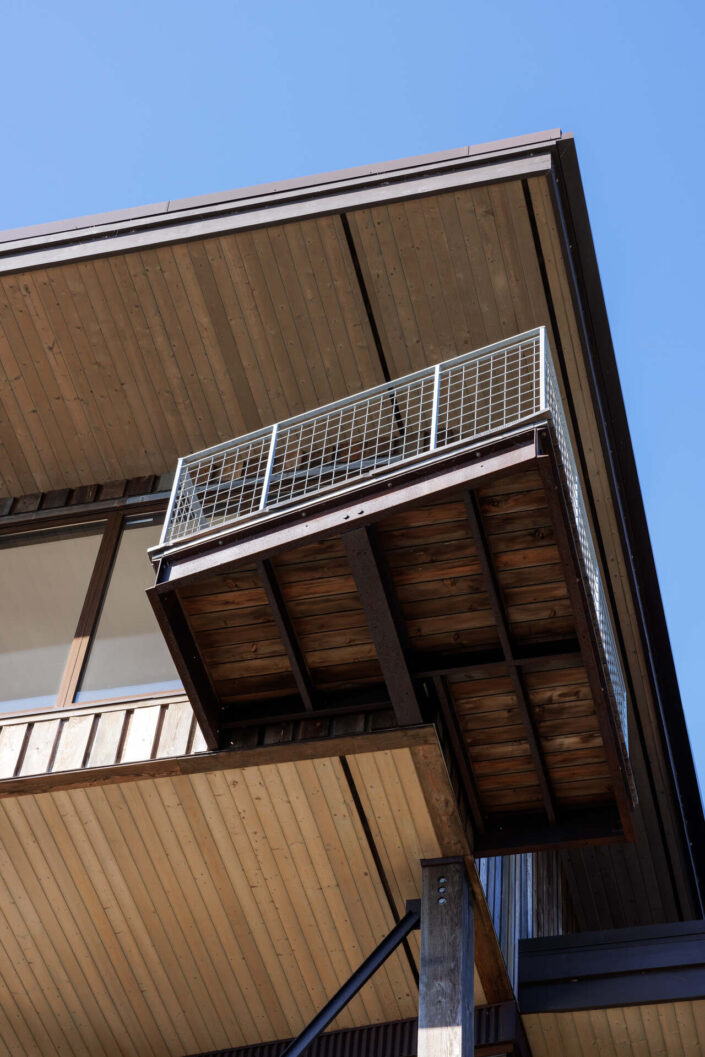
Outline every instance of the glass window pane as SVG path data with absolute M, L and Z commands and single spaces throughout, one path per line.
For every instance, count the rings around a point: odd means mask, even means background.
M 0 711 L 53 706 L 72 642 L 99 547 L 103 524 L 65 530 L 35 532 L 0 538 Z
M 124 527 L 95 634 L 81 680 L 76 701 L 84 701 L 179 689 L 181 684 L 145 593 L 146 589 L 154 583 L 154 573 L 147 556 L 147 549 L 158 542 L 162 518 L 151 518 L 130 520 Z

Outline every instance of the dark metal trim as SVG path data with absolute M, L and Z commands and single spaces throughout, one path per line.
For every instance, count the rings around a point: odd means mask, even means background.
M 672 1002 L 705 998 L 705 921 L 690 921 L 673 924 L 613 930 L 521 942 L 519 958 L 519 998 L 522 1013 L 555 1012 L 657 1002 Z
M 344 235 L 357 281 L 360 293 L 382 372 L 385 381 L 392 381 L 378 326 L 372 307 L 370 298 L 347 215 L 341 212 L 340 219 Z
M 610 489 L 622 538 L 624 559 L 632 595 L 640 618 L 639 632 L 649 666 L 658 727 L 668 766 L 671 791 L 680 825 L 680 845 L 691 868 L 687 875 L 696 913 L 705 914 L 705 819 L 678 684 L 628 425 L 574 142 L 572 136 L 564 137 L 554 148 L 555 200 L 559 207 L 564 251 L 572 267 L 572 278 L 582 315 L 585 361 L 590 373 L 599 416 L 603 455 L 611 472 Z
M 417 1057 L 417 1020 L 413 1018 L 334 1031 L 320 1035 L 310 1044 L 309 1057 Z M 513 1000 L 475 1008 L 475 1057 L 531 1057 L 517 1006 Z M 272 1041 L 213 1051 L 198 1057 L 280 1057 L 289 1040 Z
M 121 212 L 0 234 L 0 273 L 23 270 L 221 234 L 231 231 L 267 226 L 310 216 L 328 215 L 378 203 L 429 195 L 452 189 L 549 172 L 552 164 L 550 152 L 561 132 L 555 131 L 382 165 L 259 187 L 245 190 Z

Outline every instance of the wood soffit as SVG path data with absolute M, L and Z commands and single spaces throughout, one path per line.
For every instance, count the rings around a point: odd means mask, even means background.
M 91 484 L 167 475 L 179 456 L 544 322 L 561 365 L 596 524 L 602 541 L 642 726 L 643 750 L 635 743 L 642 806 L 657 862 L 681 863 L 689 848 L 704 848 L 702 815 L 667 639 L 572 139 L 554 132 L 344 173 L 18 232 L 0 239 L 0 497 L 19 497 L 3 513 L 34 513 Z M 696 914 L 691 884 L 677 865 L 676 877 L 659 879 L 660 892 L 678 887 L 673 913 Z M 636 612 L 634 580 L 648 601 L 648 613 Z M 615 490 L 627 496 L 626 513 L 616 512 Z M 639 558 L 635 570 L 627 564 L 633 551 Z M 603 421 L 596 391 L 608 412 Z M 675 753 L 678 776 L 668 758 Z
M 6 798 L 0 802 L 0 888 L 4 894 L 0 911 L 0 936 L 9 956 L 0 963 L 0 979 L 7 997 L 0 1020 L 0 1047 L 5 1053 L 51 1054 L 122 1053 L 126 1037 L 138 1052 L 194 1053 L 294 1036 L 401 916 L 408 898 L 419 898 L 422 860 L 463 850 L 433 801 L 424 794 L 413 749 L 400 748 L 329 758 L 276 763 Z M 418 934 L 412 935 L 341 1014 L 334 1028 L 415 1017 L 417 1012 Z M 476 891 L 478 936 L 476 985 L 479 1004 L 512 998 L 492 964 L 500 957 L 481 893 Z

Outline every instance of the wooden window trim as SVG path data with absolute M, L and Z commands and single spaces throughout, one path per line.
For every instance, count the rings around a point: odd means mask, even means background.
M 60 685 L 54 707 L 60 708 L 73 704 L 87 652 L 93 636 L 122 532 L 123 518 L 121 513 L 116 512 L 108 516 L 104 526 L 100 545 L 88 586 Z
M 125 524 L 130 518 L 164 513 L 167 507 L 162 496 L 129 502 L 119 500 L 110 505 L 92 504 L 79 511 L 68 508 L 60 513 L 53 511 L 45 517 L 21 516 L 14 523 L 8 518 L 0 527 L 0 536 L 20 536 L 25 532 L 74 526 L 94 522 L 100 526 L 101 540 L 59 686 L 53 705 L 48 708 L 20 710 L 0 714 L 0 724 L 4 718 L 41 714 L 58 709 L 81 707 L 87 709 L 118 703 L 122 698 L 98 699 L 94 702 L 81 702 L 79 706 L 75 699 L 89 649 L 95 633 Z M 132 703 L 183 696 L 186 692 L 182 689 L 131 695 L 123 699 Z

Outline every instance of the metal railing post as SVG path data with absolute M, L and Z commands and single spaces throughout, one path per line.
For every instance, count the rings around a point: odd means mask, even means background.
M 436 364 L 434 368 L 434 375 L 431 425 L 429 451 L 436 451 L 437 443 L 438 424 L 439 410 L 440 380 L 440 364 Z
M 159 546 L 165 543 L 169 533 L 171 519 L 177 495 L 180 485 L 181 472 L 184 461 L 184 458 L 179 458 L 176 469 L 171 493 L 162 528 Z
M 278 424 L 272 425 L 272 432 L 268 456 L 262 488 L 262 493 L 259 507 L 259 511 L 263 511 L 266 507 L 274 460 L 278 433 Z
M 539 411 L 546 411 L 546 344 L 545 335 L 546 329 L 544 325 L 539 328 Z

